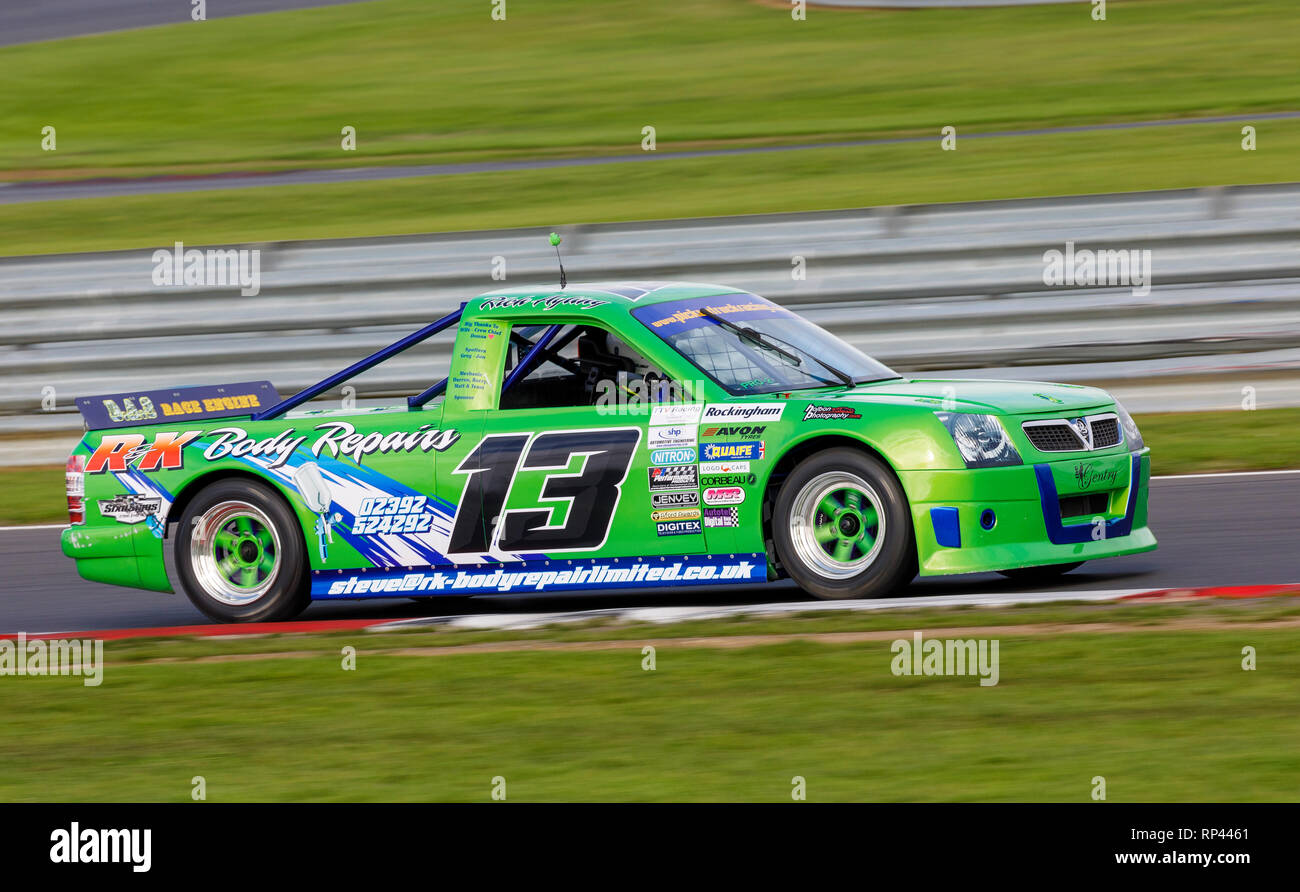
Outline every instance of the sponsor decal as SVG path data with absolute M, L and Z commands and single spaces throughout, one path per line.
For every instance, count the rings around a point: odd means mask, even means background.
M 753 485 L 757 479 L 755 474 L 720 474 L 701 477 L 701 483 L 706 486 L 710 486 Z
M 647 443 L 648 448 L 670 448 L 693 447 L 697 444 L 697 428 L 693 425 L 668 425 L 670 426 L 650 427 Z
M 734 461 L 732 462 L 717 462 L 701 463 L 699 467 L 701 474 L 746 474 L 750 472 L 750 463 L 747 461 Z
M 731 443 L 706 443 L 701 445 L 701 459 L 708 461 L 723 461 L 728 460 L 749 461 L 762 459 L 764 451 L 764 443 L 757 441 L 746 441 Z
M 703 524 L 704 528 L 738 527 L 738 509 L 734 507 L 705 507 L 703 511 Z
M 752 438 L 761 437 L 767 429 L 767 425 L 730 425 L 726 426 L 715 426 L 701 429 L 700 436 L 710 438 L 747 437 Z
M 676 449 L 659 449 L 651 452 L 650 461 L 656 465 L 669 465 L 692 464 L 697 460 L 695 448 L 678 448 Z
M 1034 392 L 1034 396 L 1049 402 L 1056 404 L 1063 404 L 1065 401 L 1049 394 L 1038 392 Z
M 688 521 L 673 521 L 656 523 L 656 536 L 689 535 L 702 534 L 701 521 L 697 519 Z
M 124 473 L 132 463 L 138 471 L 174 470 L 183 467 L 183 447 L 202 435 L 199 431 L 182 432 L 162 432 L 155 435 L 152 443 L 146 444 L 146 438 L 139 434 L 105 435 L 87 461 L 85 473 Z
M 679 507 L 686 507 L 699 506 L 699 494 L 696 490 L 675 492 L 652 493 L 651 498 L 652 508 L 659 509 Z
M 651 408 L 649 424 L 653 426 L 692 425 L 697 424 L 704 408 L 703 403 L 675 403 L 655 405 Z
M 442 594 L 497 593 L 570 589 L 602 589 L 659 585 L 673 585 L 762 581 L 766 579 L 766 557 L 760 553 L 731 556 L 684 556 L 618 561 L 609 559 L 529 561 L 498 568 L 451 568 L 423 571 L 363 571 L 340 577 L 338 571 L 313 571 L 312 596 L 319 599 L 437 595 Z
M 90 430 L 107 429 L 173 419 L 187 421 L 252 414 L 259 409 L 280 402 L 280 397 L 269 381 L 143 391 L 78 398 L 76 402 Z
M 722 487 L 709 487 L 704 491 L 703 500 L 705 505 L 735 505 L 745 502 L 745 490 L 738 486 L 724 486 Z
M 1095 487 L 1110 488 L 1115 488 L 1118 480 L 1119 466 L 1100 467 L 1094 462 L 1080 462 L 1075 465 L 1074 474 L 1080 489 L 1087 490 Z
M 429 532 L 434 515 L 425 512 L 427 496 L 383 496 L 363 499 L 352 526 L 353 532 L 359 535 L 373 535 L 383 533 L 403 534 Z
M 673 465 L 675 466 L 649 467 L 648 472 L 649 488 L 651 492 L 675 489 L 698 489 L 698 477 L 696 465 Z
M 719 298 L 692 299 L 667 303 L 644 308 L 644 312 L 635 315 L 657 332 L 666 336 L 703 325 L 717 324 L 704 315 L 704 310 L 715 316 L 719 316 L 730 321 L 756 317 L 783 317 L 793 315 L 783 308 L 755 295 L 743 293 L 728 295 L 730 301 Z
M 479 305 L 480 311 L 525 307 L 536 308 L 547 311 L 560 307 L 586 309 L 607 305 L 610 301 L 562 294 L 553 294 L 548 296 L 537 297 L 529 296 L 504 296 L 485 299 Z
M 357 433 L 355 427 L 347 422 L 328 422 L 314 427 L 315 431 L 324 431 L 310 447 L 310 452 L 319 458 L 325 452 L 331 457 L 349 456 L 360 465 L 367 455 L 397 452 L 432 451 L 443 452 L 460 439 L 460 433 L 454 429 L 440 430 L 425 424 L 413 431 Z M 239 426 L 212 430 L 207 435 L 217 439 L 204 450 L 203 456 L 210 461 L 228 457 L 270 459 L 269 467 L 276 468 L 284 464 L 297 448 L 305 444 L 308 436 L 294 436 L 296 430 L 291 428 L 271 437 L 254 440 Z
M 500 384 L 492 379 L 486 370 L 500 367 L 508 350 L 508 339 L 509 326 L 503 321 L 480 316 L 460 320 L 451 357 L 451 369 L 446 388 L 446 397 L 452 405 L 459 405 L 468 410 L 485 410 L 496 407 Z
M 809 405 L 805 409 L 803 420 L 833 420 L 860 419 L 861 415 L 851 406 L 831 406 Z
M 325 450 L 333 457 L 344 455 L 351 457 L 359 464 L 366 455 L 399 452 L 411 453 L 417 450 L 426 453 L 430 451 L 443 452 L 460 439 L 460 433 L 454 429 L 430 429 L 430 425 L 421 425 L 417 430 L 409 432 L 399 431 L 383 434 L 376 432 L 364 434 L 357 433 L 353 425 L 346 422 L 330 422 L 316 426 L 316 430 L 326 431 L 311 447 L 312 455 L 320 456 Z
M 701 515 L 699 508 L 679 508 L 652 512 L 652 521 L 700 520 Z
M 330 510 L 334 502 L 333 494 L 317 462 L 304 462 L 292 470 L 291 478 L 308 508 L 318 516 L 313 529 L 317 536 L 320 559 L 323 564 L 328 558 L 328 545 L 333 543 L 333 524 L 342 520 L 342 514 L 337 512 L 331 515 Z
M 286 463 L 291 455 L 308 440 L 307 436 L 294 436 L 296 429 L 290 428 L 275 435 L 258 440 L 249 437 L 242 427 L 215 428 L 207 435 L 217 439 L 204 450 L 203 457 L 209 461 L 232 457 L 269 461 L 268 468 L 278 468 Z
M 702 422 L 755 421 L 776 421 L 780 419 L 786 404 L 782 403 L 739 403 L 735 404 L 716 404 L 706 406 L 702 415 Z
M 101 515 L 126 524 L 135 524 L 143 521 L 147 518 L 158 514 L 162 505 L 162 498 L 130 494 L 121 494 L 108 499 L 98 500 L 97 505 Z

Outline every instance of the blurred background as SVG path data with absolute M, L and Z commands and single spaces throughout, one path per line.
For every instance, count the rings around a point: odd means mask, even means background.
M 1113 390 L 1139 418 L 1158 474 L 1300 468 L 1300 125 L 1299 6 L 1292 0 L 1128 0 L 1025 3 L 733 0 L 51 0 L 0 6 L 0 503 L 0 526 L 65 522 L 62 464 L 81 431 L 74 398 L 135 388 L 266 379 L 287 395 L 494 287 L 557 279 L 548 231 L 562 232 L 569 280 L 690 279 L 745 287 L 797 310 L 903 373 L 1095 383 Z M 1108 621 L 1200 623 L 1183 635 L 1029 636 L 1006 648 L 1005 684 L 989 695 L 964 679 L 904 683 L 888 673 L 887 638 L 900 622 L 936 627 L 974 621 L 938 613 L 691 627 L 663 634 L 862 632 L 879 652 L 796 642 L 726 655 L 688 652 L 673 685 L 644 690 L 620 676 L 625 655 L 500 655 L 424 668 L 404 656 L 374 657 L 365 684 L 343 687 L 308 660 L 114 669 L 118 681 L 71 710 L 34 683 L 10 688 L 0 798 L 185 798 L 190 774 L 211 773 L 234 798 L 484 798 L 491 776 L 531 777 L 533 798 L 785 798 L 797 772 L 824 798 L 1086 798 L 1094 774 L 1120 778 L 1130 799 L 1294 798 L 1294 608 L 1231 606 L 1189 614 L 1179 607 L 1117 608 Z M 1113 590 L 1296 582 L 1298 477 L 1156 480 L 1150 502 L 1161 551 L 1079 570 L 1063 585 L 1101 599 Z M 184 599 L 84 583 L 58 552 L 57 533 L 39 526 L 0 534 L 2 629 L 152 627 L 198 620 Z M 156 253 L 181 247 L 258 250 L 258 290 L 155 282 Z M 385 401 L 441 378 L 447 356 L 435 344 L 386 364 L 324 400 Z M 1086 252 L 1145 259 L 1146 281 L 1052 280 L 1052 256 Z M 214 657 L 260 645 L 228 641 L 123 645 L 119 661 Z M 1277 660 L 1252 688 L 1236 664 L 1243 620 L 1284 624 L 1249 638 Z M 645 604 L 738 604 L 798 597 L 789 586 L 770 593 L 652 594 Z M 995 576 L 917 582 L 910 594 L 976 594 L 1016 587 Z M 629 604 L 627 598 L 499 602 L 455 610 L 531 611 Z M 1096 606 L 984 616 L 987 623 L 1088 623 Z M 307 616 L 407 616 L 425 607 L 314 605 Z
M 740 285 L 794 307 L 900 371 L 1096 383 L 1114 390 L 1137 414 L 1300 406 L 1300 187 L 1292 185 L 1300 143 L 1294 39 L 1300 13 L 1286 0 L 1215 4 L 1167 0 L 1114 0 L 1099 21 L 1094 3 L 1028 4 L 1005 8 L 869 9 L 736 0 L 489 2 L 234 0 L 218 3 L 60 0 L 0 10 L 0 234 L 0 468 L 57 466 L 76 437 L 75 396 L 136 387 L 267 378 L 288 393 L 491 287 L 556 278 L 544 232 L 563 231 L 571 280 L 680 278 Z M 179 244 L 260 250 L 260 292 L 155 283 L 153 252 Z M 1150 283 L 1045 283 L 1046 256 L 1065 250 L 1147 252 Z M 422 388 L 441 374 L 446 358 L 436 350 L 390 362 L 329 399 L 381 400 Z

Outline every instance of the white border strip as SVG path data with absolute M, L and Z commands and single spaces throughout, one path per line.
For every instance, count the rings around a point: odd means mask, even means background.
M 1280 470 L 1248 471 L 1185 474 L 1175 475 L 1153 475 L 1151 480 L 1169 480 L 1215 478 L 1265 476 L 1277 475 L 1300 474 L 1300 469 L 1284 469 Z
M 367 627 L 366 631 L 380 632 L 431 626 L 481 630 L 516 630 L 533 629 L 553 624 L 580 622 L 602 617 L 625 621 L 660 624 L 742 616 L 775 616 L 817 612 L 848 611 L 869 611 L 964 606 L 1007 606 L 1031 603 L 1042 604 L 1083 601 L 1088 602 L 1114 601 L 1126 596 L 1162 590 L 1158 589 L 1119 589 L 1115 590 L 1055 591 L 901 597 L 866 600 L 812 601 L 705 606 L 615 608 L 548 613 L 482 614 L 433 617 L 416 617 Z

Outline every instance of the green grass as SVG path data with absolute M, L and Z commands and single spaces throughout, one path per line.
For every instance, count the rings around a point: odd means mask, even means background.
M 192 23 L 0 49 L 0 71 L 8 94 L 0 136 L 0 168 L 38 174 L 77 169 L 151 171 L 311 162 L 357 164 L 503 153 L 626 151 L 638 147 L 645 124 L 657 127 L 661 148 L 702 143 L 849 138 L 866 134 L 935 133 L 945 124 L 983 129 L 1294 108 L 1294 35 L 1300 16 L 1291 0 L 1210 4 L 1181 0 L 1116 4 L 1103 24 L 1073 6 L 912 12 L 812 10 L 806 22 L 793 22 L 788 10 L 741 0 L 564 0 L 511 4 L 507 22 L 492 22 L 487 3 L 386 0 L 376 3 Z M 40 151 L 39 130 L 49 123 L 59 128 L 58 151 Z M 339 130 L 349 123 L 359 130 L 358 152 L 341 152 Z
M 61 466 L 56 467 L 36 466 L 24 467 L 0 468 L 0 485 L 8 495 L 0 509 L 0 525 L 19 524 L 66 523 L 68 517 L 65 490 L 65 469 Z
M 1246 412 L 1212 412 L 1159 414 L 1136 416 L 1145 440 L 1153 451 L 1153 474 L 1171 474 L 1214 471 L 1300 468 L 1300 438 L 1294 434 L 1300 423 L 1300 409 L 1269 409 Z M 62 467 L 27 467 L 23 468 L 0 468 L 0 487 L 10 496 L 0 508 L 0 524 L 49 523 L 67 520 Z
M 1152 472 L 1156 474 L 1300 468 L 1300 437 L 1296 432 L 1300 423 L 1300 408 L 1249 411 L 1172 413 L 1135 416 L 1145 441 L 1152 450 Z
M 275 187 L 0 205 L 0 228 L 7 233 L 0 255 L 168 246 L 178 239 L 192 245 L 395 234 L 788 211 L 1153 189 L 1292 180 L 1300 150 L 1300 121 L 1261 122 L 1261 149 L 1242 152 L 1237 124 L 964 141 L 955 152 L 942 152 L 937 143 L 920 143 L 541 170 L 502 172 L 312 186 Z M 571 274 L 581 275 L 582 257 L 570 258 Z
M 1300 658 L 1294 629 L 1251 628 L 1000 637 L 1000 684 L 981 688 L 974 677 L 898 677 L 891 674 L 889 641 L 836 644 L 802 641 L 723 650 L 660 643 L 655 672 L 642 671 L 639 640 L 607 652 L 537 651 L 428 657 L 368 653 L 371 636 L 352 637 L 360 652 L 355 672 L 342 671 L 337 649 L 306 657 L 260 659 L 252 662 L 109 664 L 100 688 L 86 688 L 74 677 L 7 680 L 7 719 L 0 731 L 0 800 L 189 801 L 191 777 L 204 776 L 210 801 L 395 800 L 488 801 L 493 777 L 504 776 L 510 801 L 575 800 L 789 801 L 792 776 L 806 778 L 809 800 L 1088 800 L 1094 775 L 1106 777 L 1109 801 L 1290 801 L 1300 758 L 1292 743 L 1300 732 Z M 1258 670 L 1241 670 L 1241 647 L 1257 648 Z
M 655 126 L 660 150 L 924 134 L 926 143 L 768 155 L 305 187 L 0 206 L 5 254 L 322 237 L 401 233 L 1291 180 L 1300 146 L 1300 122 L 1259 122 L 1259 151 L 1242 152 L 1238 124 L 984 140 L 959 139 L 957 152 L 940 152 L 938 130 L 951 123 L 961 136 L 996 129 L 1284 110 L 1295 107 L 1293 41 L 1300 13 L 1290 0 L 1256 0 L 1229 5 L 1166 0 L 1116 4 L 1103 24 L 1073 6 L 908 12 L 813 9 L 807 22 L 793 22 L 787 10 L 741 0 L 564 0 L 512 5 L 507 23 L 491 22 L 487 3 L 384 2 L 210 21 L 0 49 L 7 101 L 0 115 L 0 170 L 6 180 L 43 178 L 637 153 L 645 125 Z M 342 152 L 338 133 L 345 124 L 358 129 L 358 151 Z M 58 151 L 41 152 L 39 134 L 45 124 L 58 128 Z

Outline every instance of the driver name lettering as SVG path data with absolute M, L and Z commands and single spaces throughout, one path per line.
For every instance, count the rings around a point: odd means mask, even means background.
M 486 310 L 533 307 L 549 310 L 559 307 L 574 307 L 582 309 L 589 309 L 606 305 L 608 301 L 598 299 L 556 294 L 545 297 L 499 297 L 484 299 L 479 306 L 479 310 Z

